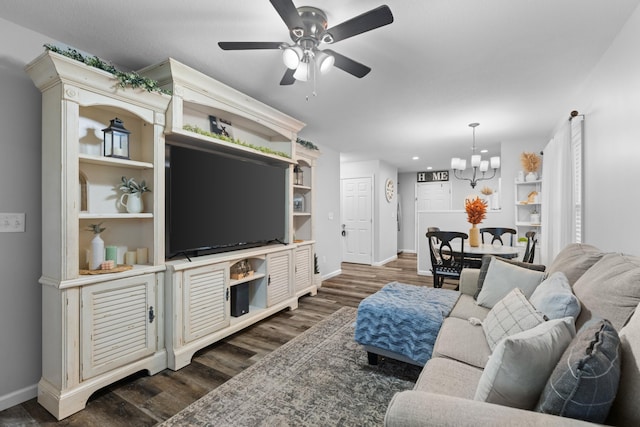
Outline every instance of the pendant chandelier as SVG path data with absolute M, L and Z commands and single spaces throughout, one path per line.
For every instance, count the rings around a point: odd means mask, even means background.
M 495 177 L 497 169 L 500 167 L 500 157 L 496 156 L 490 158 L 490 161 L 482 160 L 481 155 L 476 153 L 475 134 L 475 129 L 480 123 L 471 123 L 467 125 L 473 129 L 473 140 L 471 161 L 472 173 L 471 177 L 462 176 L 467 164 L 467 160 L 455 157 L 451 159 L 451 167 L 455 178 L 469 181 L 472 188 L 476 186 L 478 181 L 491 179 Z M 490 166 L 494 173 L 488 177 L 485 176 Z M 479 171 L 482 175 L 479 177 Z

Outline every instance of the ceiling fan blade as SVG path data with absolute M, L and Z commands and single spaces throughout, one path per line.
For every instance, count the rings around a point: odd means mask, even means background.
M 292 0 L 270 0 L 271 3 L 281 17 L 284 22 L 290 30 L 296 28 L 303 28 L 304 25 L 295 5 L 293 4 Z
M 295 82 L 295 78 L 293 76 L 295 72 L 295 70 L 287 68 L 287 69 L 283 77 L 280 82 L 280 85 L 291 85 Z
M 242 50 L 265 49 L 280 49 L 282 42 L 219 42 L 218 44 L 221 49 L 226 50 Z
M 330 34 L 332 39 L 332 43 L 343 40 L 348 38 L 392 23 L 394 19 L 391 11 L 388 6 L 384 5 L 371 10 L 326 30 L 323 34 Z
M 325 49 L 322 51 L 332 55 L 335 59 L 334 66 L 343 70 L 344 71 L 353 75 L 356 77 L 361 78 L 367 75 L 371 70 L 371 68 L 349 58 L 335 52 L 335 51 L 329 49 Z

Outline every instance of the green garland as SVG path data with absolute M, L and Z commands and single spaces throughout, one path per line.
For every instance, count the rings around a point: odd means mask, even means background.
M 221 140 L 253 149 L 264 153 L 276 155 L 281 157 L 290 158 L 289 154 L 282 152 L 273 150 L 266 147 L 253 145 L 240 140 L 236 139 L 223 135 L 203 130 L 196 126 L 184 125 L 183 128 L 184 130 L 196 133 L 202 135 Z
M 319 150 L 319 148 L 312 142 L 298 138 L 297 138 L 296 142 L 304 147 L 308 149 L 315 150 Z
M 43 46 L 48 50 L 57 53 L 88 65 L 111 73 L 119 81 L 118 85 L 122 88 L 130 87 L 143 89 L 149 92 L 156 92 L 171 95 L 171 91 L 159 87 L 158 82 L 149 78 L 141 76 L 134 71 L 130 72 L 124 72 L 120 71 L 110 64 L 103 61 L 99 58 L 95 56 L 85 56 L 76 50 L 71 48 L 64 50 L 49 44 Z

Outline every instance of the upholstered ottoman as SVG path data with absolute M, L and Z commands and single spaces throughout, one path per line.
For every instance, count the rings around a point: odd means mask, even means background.
M 422 367 L 431 357 L 434 344 L 442 323 L 449 313 L 461 294 L 456 291 L 393 282 L 386 285 L 379 291 L 363 300 L 358 307 L 355 335 L 356 342 L 363 345 L 369 354 L 369 363 L 376 364 L 378 354 L 417 365 Z

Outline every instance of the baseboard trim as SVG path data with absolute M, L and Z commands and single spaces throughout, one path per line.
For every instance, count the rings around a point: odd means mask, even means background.
M 342 274 L 342 270 L 340 269 L 322 276 L 322 280 L 324 281 Z
M 372 264 L 372 266 L 382 266 L 390 262 L 397 260 L 398 258 L 397 254 L 393 256 L 388 258 L 388 259 L 378 262 Z
M 24 402 L 37 397 L 37 384 L 33 384 L 22 389 L 0 396 L 0 411 L 2 411 L 9 408 L 20 404 Z
M 413 254 L 417 254 L 416 250 L 412 249 L 401 249 L 400 252 L 401 253 Z

